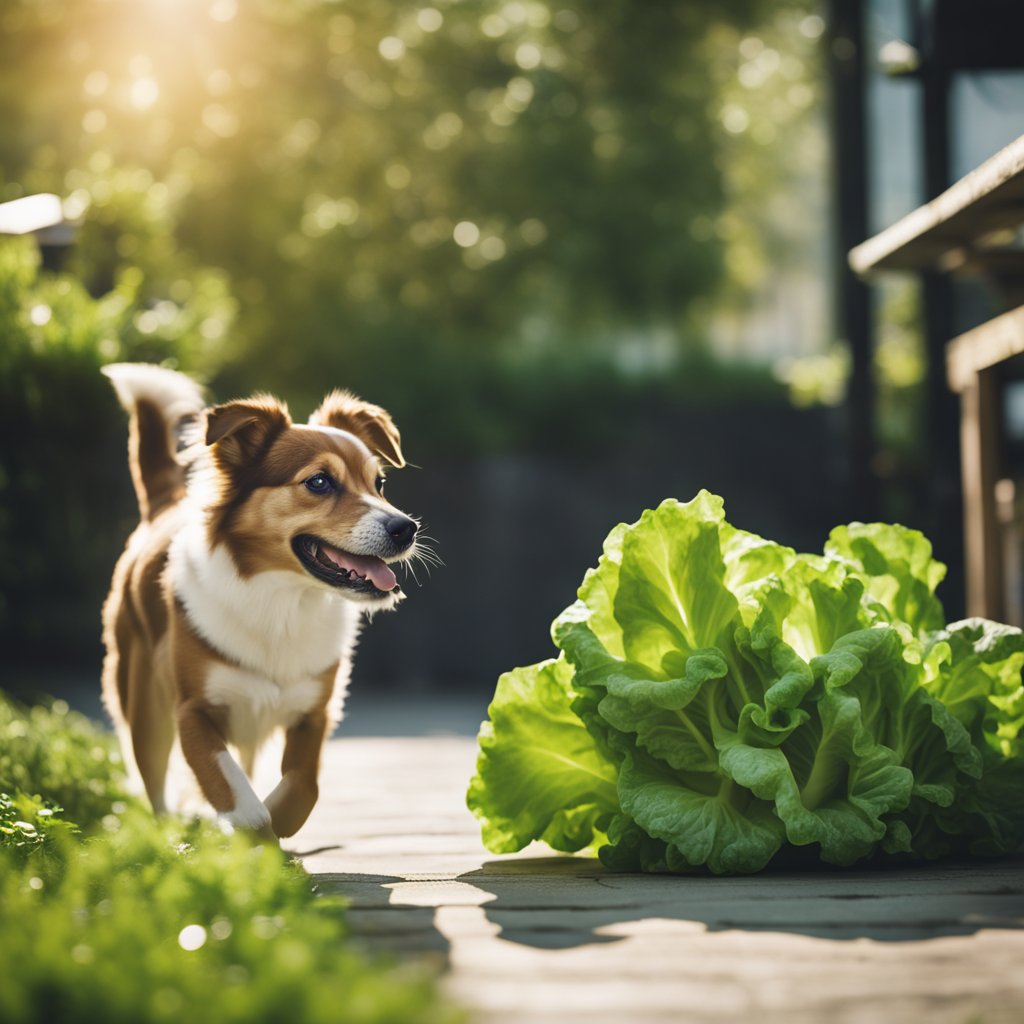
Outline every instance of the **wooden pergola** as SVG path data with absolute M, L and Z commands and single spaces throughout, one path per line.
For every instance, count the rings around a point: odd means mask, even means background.
M 968 614 L 1003 620 L 1020 619 L 1021 605 L 1013 569 L 1015 517 L 1015 482 L 1007 475 L 1004 457 L 1004 431 L 1001 413 L 1001 373 L 1008 361 L 1024 352 L 1024 306 L 1018 306 L 947 342 L 946 367 L 949 387 L 960 396 L 960 447 Z M 1024 139 L 1023 135 L 944 192 L 849 253 L 850 267 L 861 276 L 885 270 L 951 275 L 969 273 L 997 283 L 1005 294 L 1013 294 L 1024 281 L 1024 252 L 1016 244 L 1018 228 L 1024 223 Z
M 829 35 L 826 41 L 832 84 L 836 321 L 852 355 L 847 424 L 850 495 L 867 516 L 877 514 L 879 484 L 872 467 L 876 449 L 873 370 L 875 328 L 869 282 L 875 274 L 888 271 L 912 272 L 919 275 L 925 352 L 923 484 L 917 497 L 916 520 L 951 564 L 946 600 L 954 616 L 963 590 L 967 612 L 1008 620 L 1024 620 L 1012 547 L 1017 529 L 1004 523 L 1014 507 L 1012 482 L 1001 457 L 999 395 L 1008 355 L 1018 350 L 1023 313 L 1013 308 L 1024 300 L 1024 255 L 1007 243 L 1008 233 L 1024 221 L 1024 181 L 1021 177 L 1024 143 L 1017 141 L 960 181 L 952 181 L 950 100 L 957 74 L 1024 68 L 1024 5 L 1015 0 L 905 0 L 913 29 L 911 39 L 895 41 L 902 60 L 888 72 L 917 82 L 920 96 L 921 188 L 927 202 L 873 238 L 868 238 L 868 138 L 866 22 L 871 7 L 867 0 L 827 0 Z M 981 326 L 962 309 L 953 281 L 966 275 L 986 281 L 995 319 Z M 963 535 L 965 546 L 963 566 L 951 556 Z

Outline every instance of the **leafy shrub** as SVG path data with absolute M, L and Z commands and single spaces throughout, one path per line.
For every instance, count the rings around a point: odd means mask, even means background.
M 20 793 L 40 802 L 40 808 L 59 806 L 65 817 L 88 830 L 99 824 L 112 808 L 125 805 L 124 778 L 119 751 L 113 737 L 100 729 L 86 717 L 70 710 L 64 701 L 55 701 L 49 706 L 22 708 L 8 698 L 0 701 L 0 791 L 10 794 Z
M 23 854 L 36 851 L 45 844 L 55 831 L 61 828 L 75 830 L 76 826 L 60 818 L 63 809 L 55 803 L 36 796 L 20 793 L 13 796 L 6 792 L 0 792 L 0 847 Z
M 121 776 L 110 736 L 64 708 L 23 710 L 0 698 L 0 837 L 0 951 L 6 978 L 0 989 L 0 1019 L 9 1024 L 47 1020 L 140 1024 L 191 1017 L 218 1022 L 416 1022 L 445 1024 L 461 1016 L 438 1000 L 432 981 L 423 971 L 371 962 L 354 948 L 339 901 L 316 897 L 309 877 L 277 848 L 254 844 L 244 835 L 226 836 L 211 824 L 158 821 L 120 791 Z M 79 830 L 59 816 L 60 803 L 80 814 Z
M 311 895 L 309 879 L 277 850 L 220 834 L 211 825 L 173 826 L 157 822 L 140 811 L 131 811 L 111 825 L 111 832 L 84 842 L 66 840 L 62 858 L 29 859 L 21 871 L 7 869 L 0 885 L 5 912 L 0 944 L 7 979 L 0 993 L 0 1018 L 8 1022 L 37 1020 L 131 1022 L 171 1020 L 198 1013 L 202 1019 L 223 1022 L 451 1021 L 454 1014 L 439 1005 L 428 978 L 374 967 L 352 947 L 339 904 Z

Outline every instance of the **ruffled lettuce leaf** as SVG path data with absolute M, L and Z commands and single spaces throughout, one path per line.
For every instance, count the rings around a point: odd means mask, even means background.
M 755 797 L 749 790 L 734 784 L 725 774 L 691 773 L 676 771 L 658 759 L 624 744 L 619 776 L 619 792 L 623 813 L 632 819 L 647 835 L 664 843 L 667 871 L 688 871 L 703 865 L 716 874 L 748 873 L 762 869 L 779 849 L 785 838 L 783 826 L 768 803 Z
M 515 670 L 500 677 L 488 719 L 480 730 L 477 770 L 468 793 L 468 806 L 481 819 L 484 844 L 494 852 L 515 852 L 537 839 L 560 851 L 573 852 L 592 845 L 618 809 L 615 767 L 599 754 L 581 721 L 571 710 L 571 670 L 564 661 L 558 660 Z
M 807 706 L 806 719 L 776 748 L 758 747 L 738 736 L 723 744 L 722 769 L 736 782 L 772 804 L 785 827 L 787 840 L 795 846 L 818 844 L 822 861 L 842 865 L 851 864 L 869 854 L 886 833 L 885 814 L 905 807 L 910 800 L 913 778 L 892 749 L 880 742 L 859 699 L 846 688 L 830 684 L 827 656 L 815 660 L 813 672 L 823 689 Z M 876 656 L 875 673 L 899 670 L 881 632 L 870 631 L 858 653 L 865 650 Z M 866 671 L 867 659 L 847 658 L 848 650 L 841 652 L 847 682 Z
M 942 628 L 946 618 L 934 590 L 946 575 L 946 566 L 934 559 L 931 544 L 920 532 L 898 525 L 853 523 L 833 529 L 825 546 L 825 556 L 846 566 L 861 579 L 871 600 L 872 611 L 888 622 L 906 624 L 915 635 Z
M 1024 723 L 1024 688 L 1020 671 L 1024 665 L 1024 634 L 1020 629 L 978 618 L 953 623 L 929 636 L 923 659 L 932 670 L 925 686 L 971 733 L 974 742 L 980 746 L 990 746 L 1005 756 L 1021 756 L 1021 728 Z
M 725 567 L 718 536 L 725 519 L 722 499 L 703 491 L 693 501 L 686 504 L 666 500 L 657 510 L 645 512 L 637 524 L 623 533 L 621 559 L 613 601 L 614 618 L 621 627 L 623 651 L 629 660 L 653 667 L 660 666 L 667 655 L 675 661 L 703 648 L 726 646 L 739 618 L 738 600 L 725 585 Z

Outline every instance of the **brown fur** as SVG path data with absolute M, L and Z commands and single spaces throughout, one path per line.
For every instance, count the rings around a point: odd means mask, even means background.
M 106 706 L 117 720 L 123 718 L 131 730 L 133 754 L 152 804 L 157 811 L 165 810 L 162 781 L 171 744 L 165 748 L 158 719 L 167 717 L 174 695 L 168 681 L 154 675 L 154 653 L 168 633 L 170 616 L 162 581 L 166 566 L 168 546 L 180 520 L 173 506 L 165 506 L 162 513 L 138 525 L 115 568 L 110 592 L 103 609 L 104 642 L 107 653 L 104 664 L 103 689 Z
M 209 804 L 221 815 L 241 814 L 238 777 L 225 775 L 224 756 L 236 749 L 246 773 L 251 774 L 258 738 L 241 731 L 233 716 L 245 710 L 234 688 L 252 674 L 255 685 L 278 687 L 283 702 L 289 696 L 288 653 L 275 646 L 267 649 L 285 668 L 255 666 L 224 653 L 232 644 L 222 612 L 211 622 L 194 619 L 186 595 L 177 593 L 170 552 L 176 538 L 192 523 L 197 509 L 186 498 L 186 475 L 173 450 L 174 426 L 159 401 L 131 397 L 132 367 L 111 367 L 108 372 L 131 414 L 129 458 L 142 518 L 115 570 L 104 612 L 104 694 L 156 812 L 165 810 L 164 779 L 175 736 Z M 270 571 L 309 589 L 326 615 L 338 606 L 323 596 L 332 587 L 311 577 L 291 545 L 298 535 L 312 536 L 345 553 L 371 520 L 402 515 L 379 495 L 380 457 L 394 467 L 404 465 L 398 431 L 384 411 L 344 392 L 332 392 L 310 422 L 333 430 L 294 426 L 285 405 L 265 394 L 207 409 L 203 436 L 212 486 L 200 532 L 208 552 L 227 551 L 238 583 L 225 582 L 225 595 Z M 329 703 L 338 678 L 344 686 L 349 651 L 341 651 L 296 694 L 303 708 L 286 714 L 280 785 L 263 801 L 270 825 L 253 827 L 268 838 L 290 836 L 303 824 L 316 801 L 321 746 L 332 725 Z M 318 473 L 329 473 L 338 486 L 328 494 L 314 494 L 304 483 Z M 209 686 L 216 671 L 229 673 L 231 700 L 225 704 Z M 183 383 L 166 407 L 188 406 L 189 390 Z M 229 614 L 246 629 L 247 609 L 243 600 Z M 315 646 L 304 641 L 294 656 L 302 666 Z M 395 560 L 412 552 L 412 546 L 391 553 Z M 161 379 L 172 392 L 177 386 L 171 375 Z M 250 793 L 248 809 L 260 804 Z M 334 591 L 345 599 L 344 586 Z
M 150 401 L 140 401 L 130 427 L 129 449 L 136 455 L 130 461 L 133 482 L 140 507 L 140 515 L 143 520 L 151 519 L 166 507 L 181 499 L 185 491 L 185 474 L 183 468 L 173 456 L 166 441 L 164 421 L 160 410 Z
M 398 469 L 406 465 L 401 450 L 401 441 L 399 431 L 387 413 L 379 407 L 366 403 L 347 391 L 335 390 L 326 397 L 321 405 L 309 419 L 312 425 L 326 425 L 350 432 L 361 438 L 368 448 Z

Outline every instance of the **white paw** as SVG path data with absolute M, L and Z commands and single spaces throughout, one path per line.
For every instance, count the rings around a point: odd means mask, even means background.
M 269 828 L 271 823 L 270 811 L 260 802 L 257 807 L 236 807 L 233 811 L 224 813 L 218 815 L 218 820 L 225 832 L 230 834 L 239 829 L 257 832 Z
M 235 805 L 233 809 L 222 813 L 218 816 L 223 825 L 227 825 L 231 830 L 244 829 L 258 833 L 272 833 L 270 811 L 256 794 L 244 773 L 228 752 L 222 752 L 216 756 L 234 797 Z

